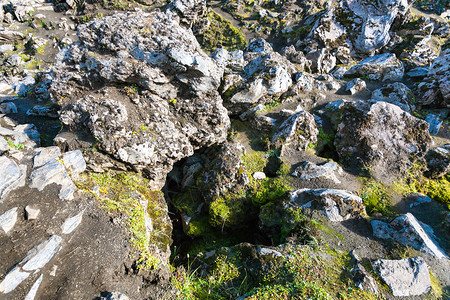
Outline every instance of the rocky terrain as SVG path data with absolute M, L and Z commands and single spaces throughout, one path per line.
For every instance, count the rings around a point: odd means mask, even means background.
M 0 251 L 0 299 L 427 299 L 450 299 L 450 141 L 449 120 L 450 96 L 450 1 L 400 0 L 229 0 L 225 1 L 183 0 L 165 1 L 77 0 L 11 0 L 0 5 Z

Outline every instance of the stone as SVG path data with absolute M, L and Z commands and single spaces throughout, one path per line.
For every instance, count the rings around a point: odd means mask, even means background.
M 441 51 L 440 55 L 433 62 L 428 72 L 427 76 L 422 83 L 419 84 L 418 88 L 420 92 L 420 97 L 417 98 L 419 102 L 424 105 L 432 105 L 438 107 L 446 108 L 448 102 L 450 98 L 450 49 L 446 49 Z
M 17 108 L 15 104 L 11 102 L 5 102 L 0 104 L 0 113 L 5 114 L 18 113 L 18 112 Z
M 427 76 L 429 69 L 425 67 L 418 67 L 411 70 L 406 73 L 407 76 L 413 78 L 423 78 Z
M 11 209 L 0 215 L 0 229 L 3 230 L 4 233 L 8 233 L 14 226 L 17 220 L 17 207 L 15 207 Z
M 28 220 L 32 220 L 37 219 L 37 218 L 40 213 L 40 209 L 32 207 L 33 206 L 27 205 L 25 208 L 26 215 L 26 219 Z
M 386 102 L 394 104 L 398 106 L 405 111 L 410 112 L 410 113 L 416 109 L 413 103 L 415 98 L 411 90 L 404 84 L 399 82 L 394 82 L 396 83 L 389 84 L 382 88 L 375 90 L 372 94 L 372 100 Z
M 359 78 L 355 78 L 347 83 L 345 91 L 351 93 L 349 94 L 353 95 L 359 92 L 366 90 L 366 82 L 363 80 Z
M 428 114 L 426 117 L 425 121 L 429 124 L 429 131 L 431 135 L 437 135 L 443 123 L 442 119 L 441 121 L 438 115 Z
M 257 180 L 261 180 L 266 178 L 266 174 L 263 172 L 257 172 L 253 173 L 252 177 Z
M 372 263 L 374 269 L 388 286 L 395 297 L 418 296 L 427 293 L 431 288 L 431 282 L 426 263 L 421 257 L 414 257 L 412 258 L 407 258 L 400 260 L 389 260 L 383 259 L 377 260 Z
M 359 257 L 353 249 L 350 253 L 354 266 L 351 271 L 353 280 L 358 288 L 362 290 L 370 292 L 377 295 L 378 293 L 378 287 L 376 281 L 366 269 L 362 263 L 361 259 Z
M 423 204 L 432 202 L 432 199 L 429 197 L 423 194 L 419 193 L 411 193 L 406 196 L 407 200 L 414 201 L 410 204 L 410 208 L 421 205 Z
M 26 166 L 18 166 L 14 161 L 10 159 L 5 156 L 0 156 L 0 201 L 6 198 L 9 192 L 19 187 L 23 187 L 25 184 L 26 170 Z
M 46 265 L 59 250 L 62 242 L 62 238 L 56 235 L 52 235 L 49 239 L 36 246 L 31 250 L 27 254 L 21 263 L 26 263 L 22 267 L 23 270 L 28 271 L 34 271 L 39 269 Z
M 276 147 L 285 147 L 291 145 L 295 148 L 299 150 L 306 150 L 309 144 L 317 142 L 317 137 L 319 133 L 313 115 L 306 111 L 301 111 L 289 117 L 286 121 L 284 121 L 281 125 L 271 139 L 271 143 Z
M 105 296 L 101 297 L 100 296 L 100 300 L 129 300 L 129 296 L 128 298 L 126 295 L 119 292 L 110 292 L 111 293 L 107 293 Z
M 19 267 L 15 267 L 15 268 L 8 272 L 1 283 L 0 284 L 0 293 L 8 294 L 8 293 L 12 291 L 21 283 L 26 279 L 29 277 L 30 273 L 26 272 L 22 272 Z
M 369 79 L 374 80 L 380 80 L 384 81 L 388 80 L 395 81 L 401 81 L 403 77 L 404 73 L 404 68 L 402 62 L 396 58 L 395 54 L 387 53 L 384 54 L 376 55 L 368 58 L 360 62 L 354 66 L 349 69 L 345 74 L 345 76 L 352 77 L 359 77 L 368 76 Z
M 431 144 L 431 138 L 428 132 L 428 124 L 424 121 L 415 117 L 404 111 L 399 106 L 384 102 L 369 103 L 362 101 L 349 102 L 342 106 L 340 113 L 334 145 L 339 156 L 346 163 L 358 164 L 361 168 L 369 167 L 373 176 L 382 181 L 401 177 L 409 169 L 411 156 L 422 157 L 427 151 Z
M 439 259 L 444 258 L 448 258 L 447 254 L 439 246 L 432 236 L 421 226 L 415 217 L 410 213 L 397 217 L 389 223 L 382 222 L 374 219 L 371 223 L 374 235 L 379 238 L 384 239 L 393 239 L 400 243 L 408 245 L 418 250 L 434 256 Z
M 33 159 L 33 168 L 37 168 L 42 166 L 49 162 L 58 158 L 61 156 L 61 152 L 59 147 L 55 146 L 50 147 L 40 148 L 39 148 L 35 150 L 36 154 Z
M 301 189 L 291 193 L 289 204 L 293 207 L 298 207 L 314 210 L 318 210 L 331 221 L 336 222 L 340 222 L 348 219 L 367 215 L 366 214 L 365 207 L 361 198 L 348 191 L 332 189 Z
M 33 171 L 30 176 L 31 181 L 30 186 L 32 188 L 36 188 L 41 191 L 48 185 L 54 183 L 61 185 L 61 189 L 59 195 L 60 199 L 69 200 L 73 199 L 73 193 L 77 190 L 75 184 L 71 181 L 70 177 L 67 173 L 62 163 L 55 160 L 51 160 L 41 167 Z
M 251 108 L 247 111 L 241 114 L 239 117 L 242 121 L 245 121 L 252 116 L 253 116 L 257 113 L 262 111 L 266 108 L 265 107 L 263 104 L 259 104 Z
M 257 251 L 258 254 L 262 256 L 265 256 L 270 255 L 276 257 L 283 257 L 285 256 L 278 251 L 273 249 L 267 248 L 258 248 Z
M 446 144 L 446 145 L 439 147 L 429 151 L 426 156 L 427 164 L 428 171 L 425 173 L 427 177 L 434 178 L 439 178 L 444 176 L 450 172 L 450 144 Z
M 34 106 L 25 113 L 30 116 L 43 116 L 51 118 L 58 118 L 59 116 L 57 112 L 56 107 L 52 106 L 48 106 L 36 105 Z
M 24 300 L 34 300 L 35 298 L 40 285 L 42 282 L 43 278 L 43 274 L 42 273 L 32 286 L 31 288 L 25 297 Z
M 306 53 L 306 58 L 311 61 L 311 69 L 314 73 L 327 74 L 336 66 L 336 57 L 330 53 L 324 48 L 321 49 L 307 54 Z
M 341 183 L 341 182 L 336 175 L 342 175 L 343 171 L 341 167 L 337 164 L 333 162 L 327 162 L 323 164 L 318 165 L 307 161 L 302 163 L 296 168 L 292 174 L 292 176 L 298 177 L 299 179 L 308 181 L 314 179 L 318 178 L 322 178 L 330 180 L 337 184 Z
M 79 226 L 82 220 L 82 218 L 84 211 L 76 215 L 67 219 L 66 219 L 61 228 L 62 230 L 62 234 L 69 234 Z
M 82 153 L 80 150 L 74 150 L 64 153 L 64 154 L 62 159 L 67 170 L 72 174 L 78 174 L 84 172 L 86 169 L 86 163 Z

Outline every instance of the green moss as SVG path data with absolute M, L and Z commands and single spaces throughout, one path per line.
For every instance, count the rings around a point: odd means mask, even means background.
M 387 216 L 390 216 L 394 214 L 394 211 L 391 203 L 392 199 L 391 193 L 389 188 L 383 184 L 373 179 L 367 179 L 364 183 L 362 190 L 360 191 L 360 195 L 366 207 L 367 212 L 369 215 L 375 213 L 380 213 Z

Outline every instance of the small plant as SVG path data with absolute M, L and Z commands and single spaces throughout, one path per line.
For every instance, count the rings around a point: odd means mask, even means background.
M 8 139 L 6 139 L 7 142 L 9 147 L 17 150 L 23 150 L 25 146 L 26 145 L 22 143 L 20 144 L 14 144 L 14 142 L 12 140 Z
M 380 213 L 387 216 L 391 216 L 395 213 L 391 204 L 391 195 L 387 187 L 381 183 L 373 179 L 369 179 L 365 181 L 364 186 L 360 193 L 361 198 L 366 206 L 367 213 L 370 215 L 376 213 Z

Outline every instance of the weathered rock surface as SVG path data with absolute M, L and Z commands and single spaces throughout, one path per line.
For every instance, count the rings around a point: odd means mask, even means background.
M 11 159 L 10 159 L 5 156 L 0 156 L 0 202 L 7 196 L 9 192 L 17 188 L 25 185 L 26 166 L 18 165 Z
M 439 246 L 430 232 L 428 232 L 420 225 L 418 221 L 410 212 L 406 214 L 396 218 L 388 224 L 381 221 L 375 220 L 371 222 L 374 234 L 377 238 L 387 239 L 391 238 L 403 244 L 409 245 L 416 249 L 435 256 L 438 258 L 448 258 L 447 254 Z
M 447 144 L 441 147 L 438 147 L 428 152 L 426 156 L 428 169 L 427 176 L 434 178 L 439 178 L 449 173 L 450 171 L 450 144 Z
M 428 132 L 428 126 L 426 122 L 414 117 L 397 106 L 384 102 L 377 102 L 373 104 L 361 102 L 349 103 L 343 106 L 334 144 L 339 155 L 347 162 L 365 167 L 369 166 L 373 174 L 381 180 L 400 175 L 407 169 L 411 155 L 419 157 L 425 154 L 431 143 L 431 138 Z
M 411 90 L 404 84 L 399 82 L 394 82 L 396 83 L 389 84 L 382 88 L 375 90 L 372 94 L 372 99 L 376 101 L 381 101 L 390 103 L 394 104 L 398 106 L 405 111 L 410 112 L 414 111 L 415 107 L 413 101 L 415 98 Z
M 358 255 L 355 253 L 354 249 L 350 254 L 354 265 L 353 269 L 351 270 L 353 279 L 357 287 L 362 290 L 370 292 L 378 295 L 378 287 L 376 282 L 372 275 L 367 271 Z
M 8 233 L 14 226 L 17 220 L 17 207 L 15 207 L 11 209 L 0 215 L 0 229 L 3 230 L 4 233 Z
M 79 41 L 64 49 L 57 58 L 57 63 L 50 74 L 52 79 L 49 89 L 51 99 L 61 105 L 61 121 L 74 130 L 87 130 L 98 142 L 99 149 L 128 164 L 139 170 L 145 169 L 155 188 L 161 188 L 164 184 L 165 177 L 176 161 L 193 154 L 194 150 L 224 141 L 229 124 L 228 116 L 217 90 L 220 84 L 223 70 L 201 50 L 199 45 L 192 33 L 181 27 L 174 19 L 162 13 L 134 13 L 118 14 L 93 21 L 78 27 Z
M 347 83 L 345 91 L 348 92 L 352 95 L 356 94 L 356 93 L 364 91 L 366 88 L 366 82 L 363 80 L 359 78 L 355 78 Z
M 431 281 L 429 276 L 427 264 L 425 262 L 421 257 L 415 257 L 413 258 L 407 258 L 400 260 L 388 260 L 382 259 L 374 261 L 372 264 L 375 270 L 390 288 L 394 296 L 400 297 L 421 295 L 428 292 L 431 288 Z
M 384 54 L 376 55 L 368 58 L 360 62 L 346 71 L 345 76 L 353 77 L 357 77 L 368 76 L 369 79 L 374 80 L 380 80 L 384 81 L 389 80 L 394 81 L 398 81 L 402 80 L 404 73 L 404 68 L 402 62 L 396 58 L 395 54 L 387 53 Z
M 311 162 L 304 162 L 296 168 L 292 174 L 292 176 L 298 177 L 299 179 L 306 180 L 310 180 L 318 178 L 322 178 L 330 180 L 339 185 L 340 181 L 338 178 L 339 175 L 342 175 L 343 171 L 341 167 L 337 164 L 333 162 L 327 162 L 323 164 L 318 165 Z

